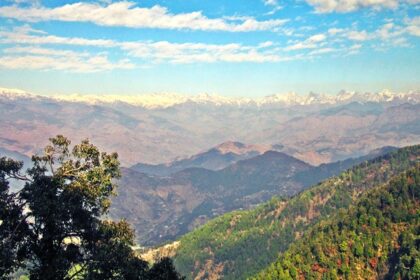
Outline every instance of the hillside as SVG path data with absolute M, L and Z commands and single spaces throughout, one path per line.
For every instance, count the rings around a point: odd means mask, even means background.
M 340 211 L 337 215 L 316 225 L 300 240 L 291 245 L 289 249 L 280 256 L 279 260 L 274 263 L 254 278 L 263 280 L 276 279 L 347 279 L 351 278 L 356 279 L 420 279 L 420 249 L 419 242 L 420 214 L 420 165 L 417 166 L 400 175 L 394 177 L 383 186 L 379 185 L 364 195 L 355 206 L 347 210 Z
M 244 160 L 236 162 L 221 170 L 214 171 L 202 168 L 189 168 L 168 176 L 163 177 L 139 172 L 132 168 L 123 168 L 120 184 L 125 187 L 119 189 L 119 196 L 115 198 L 111 211 L 112 217 L 128 219 L 135 226 L 142 245 L 153 245 L 172 240 L 213 218 L 229 211 L 251 208 L 260 203 L 265 202 L 275 195 L 289 197 L 314 184 L 333 176 L 355 165 L 395 149 L 390 147 L 386 147 L 373 151 L 365 156 L 327 164 L 316 167 L 311 166 L 295 158 L 280 152 L 272 151 Z
M 272 262 L 296 240 L 300 238 L 310 227 L 319 221 L 333 215 L 340 209 L 346 209 L 357 200 L 363 192 L 388 181 L 391 177 L 399 174 L 416 165 L 420 158 L 420 146 L 412 146 L 393 152 L 352 168 L 338 176 L 327 180 L 320 184 L 300 193 L 289 200 L 278 198 L 274 198 L 253 210 L 232 212 L 216 218 L 199 228 L 179 239 L 180 243 L 175 256 L 175 263 L 177 268 L 190 279 L 217 279 L 223 276 L 223 279 L 242 279 L 254 275 Z
M 311 186 L 316 184 L 322 181 L 327 178 L 338 175 L 343 171 L 348 169 L 356 165 L 375 158 L 387 154 L 398 149 L 394 147 L 387 146 L 372 151 L 366 155 L 354 158 L 349 158 L 344 160 L 331 163 L 322 164 L 313 168 L 309 170 L 297 173 L 293 178 L 298 182 L 299 182 L 305 186 Z
M 235 163 L 221 170 L 215 171 L 202 168 L 191 168 L 183 170 L 167 177 L 159 177 L 138 172 L 132 169 L 122 168 L 123 175 L 119 183 L 123 188 L 118 189 L 119 195 L 112 200 L 111 217 L 128 219 L 135 226 L 142 245 L 152 245 L 174 239 L 213 218 L 229 211 L 248 208 L 265 201 L 274 195 L 290 196 L 302 190 L 303 185 L 295 182 L 292 177 L 299 172 L 312 168 L 310 165 L 280 152 L 270 151 L 261 155 Z

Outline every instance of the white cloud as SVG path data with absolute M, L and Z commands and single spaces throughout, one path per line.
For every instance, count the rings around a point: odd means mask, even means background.
M 77 52 L 69 50 L 65 50 L 53 49 L 38 47 L 30 46 L 26 46 L 24 47 L 15 47 L 7 48 L 3 50 L 3 53 L 10 54 L 19 54 L 23 53 L 35 55 L 59 56 L 63 56 L 70 57 L 70 56 L 77 57 L 85 56 L 85 57 L 89 56 L 89 53 L 85 52 Z
M 365 42 L 370 48 L 383 51 L 393 47 L 409 47 L 411 45 L 408 39 L 408 35 L 415 36 L 420 36 L 420 17 L 408 18 L 397 24 L 392 20 L 384 20 L 384 23 L 373 30 L 368 31 L 355 29 L 357 25 L 353 25 L 349 28 L 329 28 L 326 33 L 317 34 L 313 35 L 302 41 L 290 41 L 288 46 L 283 50 L 290 51 L 297 51 L 308 50 L 307 54 L 311 55 L 318 54 L 324 54 L 332 52 L 340 52 L 350 54 L 355 54 L 359 52 L 362 46 L 361 44 L 352 44 L 354 43 Z
M 30 69 L 56 69 L 72 71 L 87 72 L 99 71 L 118 68 L 129 68 L 147 66 L 158 63 L 172 63 L 176 64 L 229 62 L 234 63 L 246 62 L 261 63 L 310 58 L 316 55 L 334 53 L 338 55 L 344 53 L 353 54 L 358 53 L 362 46 L 359 42 L 370 41 L 363 44 L 367 47 L 373 47 L 377 49 L 395 46 L 408 46 L 408 42 L 404 36 L 409 35 L 418 36 L 420 17 L 406 19 L 399 25 L 391 21 L 387 21 L 375 30 L 369 31 L 352 29 L 356 26 L 348 28 L 330 28 L 326 33 L 313 34 L 302 41 L 292 40 L 288 41 L 288 46 L 284 47 L 275 42 L 266 41 L 253 45 L 246 45 L 237 43 L 223 44 L 215 44 L 191 42 L 187 43 L 175 43 L 167 41 L 122 41 L 55 36 L 27 25 L 16 27 L 12 30 L 0 29 L 0 44 L 7 45 L 2 51 L 1 66 L 12 68 L 21 68 L 26 63 Z M 109 61 L 106 54 L 100 52 L 113 48 L 111 52 L 127 57 L 131 60 Z M 89 52 L 82 52 L 73 50 L 89 45 Z M 67 50 L 56 49 L 57 45 L 66 46 Z M 289 51 L 294 51 L 294 55 L 290 55 Z
M 265 14 L 267 15 L 271 15 L 275 14 L 275 13 L 283 8 L 279 3 L 278 0 L 263 0 L 264 5 L 267 6 L 272 7 L 272 10 Z
M 35 30 L 28 26 L 14 28 L 12 31 L 0 31 L 0 43 L 7 44 L 14 44 L 19 46 L 5 49 L 3 53 L 27 53 L 33 55 L 69 55 L 71 54 L 81 56 L 81 53 L 77 53 L 69 51 L 41 48 L 37 47 L 40 45 L 59 45 L 82 46 L 89 46 L 105 48 L 116 48 L 122 50 L 125 55 L 141 59 L 147 62 L 158 63 L 164 62 L 175 63 L 183 63 L 204 62 L 208 63 L 224 61 L 225 62 L 276 62 L 290 59 L 280 55 L 276 44 L 270 41 L 266 41 L 256 45 L 228 44 L 183 43 L 173 43 L 166 41 L 127 41 L 101 40 L 93 39 L 52 36 L 38 30 Z M 24 47 L 20 46 L 21 44 L 30 45 Z
M 331 28 L 329 29 L 328 30 L 328 34 L 333 35 L 339 34 L 340 33 L 344 31 L 344 29 L 338 28 Z
M 304 41 L 296 43 L 285 48 L 286 51 L 293 51 L 307 49 L 313 49 L 319 47 L 319 43 L 320 43 L 326 40 L 326 35 L 324 34 L 316 34 L 311 36 Z
M 78 52 L 70 50 L 53 49 L 36 46 L 19 46 L 2 49 L 3 55 L 0 56 L 0 67 L 11 69 L 25 69 L 48 70 L 62 70 L 72 72 L 94 72 L 111 70 L 116 69 L 131 69 L 136 66 L 127 59 L 122 59 L 112 63 L 105 54 L 91 54 L 87 52 Z
M 269 6 L 276 6 L 278 5 L 278 1 L 276 0 L 263 0 L 264 4 L 264 5 Z
M 352 50 L 358 50 L 362 48 L 362 44 L 356 44 L 352 45 L 349 49 Z
M 323 34 L 318 34 L 314 35 L 308 38 L 308 41 L 311 42 L 320 42 L 325 40 L 326 38 L 327 37 Z
M 240 20 L 229 20 L 225 18 L 208 18 L 199 11 L 188 13 L 171 14 L 167 8 L 158 5 L 148 8 L 136 7 L 134 2 L 123 1 L 102 5 L 98 3 L 86 3 L 80 2 L 52 8 L 33 6 L 35 7 L 23 8 L 15 5 L 0 7 L 0 17 L 11 18 L 22 21 L 31 22 L 50 21 L 54 20 L 72 22 L 91 22 L 98 25 L 105 26 L 121 26 L 133 28 L 183 29 L 195 30 L 239 32 L 269 30 L 276 30 L 288 20 L 281 19 L 274 19 L 263 21 L 259 21 L 250 17 Z
M 26 44 L 51 44 L 74 45 L 86 46 L 107 47 L 112 47 L 116 46 L 116 42 L 111 40 L 99 39 L 89 39 L 73 37 L 72 38 L 49 35 L 43 31 L 34 29 L 27 25 L 16 27 L 11 31 L 0 31 L 0 43 L 7 44 L 13 43 Z M 39 36 L 44 35 L 46 36 Z
M 371 41 L 374 49 L 383 51 L 392 47 L 409 47 L 410 45 L 406 35 L 416 36 L 420 36 L 420 17 L 411 18 L 405 19 L 403 23 L 397 24 L 391 20 L 386 20 L 384 24 L 377 27 L 377 29 L 369 32 L 365 30 L 343 29 L 339 29 L 339 32 L 333 29 L 329 29 L 330 36 L 334 36 L 336 41 L 343 40 L 348 40 L 358 42 Z
M 350 12 L 357 10 L 361 8 L 371 7 L 377 9 L 383 8 L 394 9 L 398 6 L 398 0 L 306 0 L 307 3 L 315 7 L 316 11 L 320 13 L 341 12 L 341 13 Z
M 368 33 L 364 30 L 362 31 L 352 30 L 343 34 L 344 36 L 350 40 L 355 41 L 364 41 L 370 39 L 370 37 Z
M 361 44 L 354 44 L 350 46 L 347 51 L 345 55 L 347 56 L 352 55 L 358 54 L 360 51 L 363 45 Z
M 275 44 L 271 41 L 265 41 L 267 42 L 263 42 L 258 45 L 258 48 L 267 48 L 272 46 Z
M 410 35 L 415 36 L 420 36 L 420 16 L 417 16 L 417 17 L 410 19 L 406 21 L 406 30 Z
M 271 50 L 272 42 L 266 42 L 256 46 L 244 46 L 240 44 L 226 44 L 222 45 L 195 43 L 172 43 L 165 41 L 157 42 L 130 42 L 122 43 L 122 49 L 126 50 L 128 54 L 132 56 L 157 62 L 184 63 L 206 62 L 209 63 L 221 61 L 228 62 L 254 62 L 258 63 L 265 62 L 276 62 L 288 59 Z
M 379 38 L 383 40 L 387 40 L 392 39 L 401 35 L 406 32 L 405 31 L 401 26 L 396 26 L 394 23 L 390 22 L 385 24 L 375 32 L 375 35 Z
M 326 48 L 322 48 L 315 50 L 312 51 L 308 54 L 313 55 L 317 55 L 329 53 L 334 52 L 338 51 L 337 50 L 333 48 L 328 47 Z
M 87 58 L 70 55 L 71 56 L 64 56 L 32 55 L 27 55 L 18 55 L 4 56 L 0 57 L 0 67 L 11 69 L 24 69 L 47 70 L 63 70 L 73 72 L 81 72 L 85 73 L 103 71 L 117 69 L 130 69 L 135 66 L 127 60 L 122 60 L 115 63 L 110 62 L 106 56 L 101 55 L 97 55 Z

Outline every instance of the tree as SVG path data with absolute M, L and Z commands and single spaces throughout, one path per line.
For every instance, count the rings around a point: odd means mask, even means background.
M 64 279 L 68 276 L 68 272 L 74 265 L 82 263 L 84 266 L 88 264 L 91 253 L 95 248 L 96 241 L 100 232 L 100 216 L 106 213 L 110 203 L 110 197 L 116 187 L 112 180 L 119 177 L 119 163 L 117 154 L 100 153 L 98 149 L 87 140 L 76 146 L 70 151 L 70 141 L 62 136 L 50 139 L 51 144 L 46 147 L 42 156 L 34 156 L 32 160 L 34 165 L 28 172 L 32 179 L 22 190 L 20 196 L 28 211 L 27 218 L 32 221 L 29 225 L 32 234 L 28 246 L 31 256 L 31 261 L 33 265 L 30 269 L 31 279 Z
M 149 275 L 150 279 L 157 280 L 164 280 L 181 279 L 185 279 L 179 275 L 176 271 L 172 261 L 170 258 L 162 258 L 159 262 L 155 263 L 151 269 L 150 270 Z
M 87 279 L 146 279 L 148 276 L 148 263 L 136 257 L 130 246 L 130 245 L 134 245 L 134 233 L 127 222 L 123 220 L 118 222 L 108 221 L 103 221 L 100 226 L 97 242 L 92 252 L 91 260 L 86 269 Z
M 118 156 L 116 153 L 108 154 L 103 152 L 86 140 L 70 149 L 71 142 L 64 136 L 59 135 L 50 139 L 51 144 L 46 146 L 43 155 L 32 157 L 33 167 L 27 171 L 28 177 L 21 177 L 18 173 L 22 165 L 13 161 L 0 160 L 0 215 L 2 231 L 2 254 L 0 262 L 3 275 L 11 272 L 26 261 L 32 265 L 26 267 L 31 280 L 44 279 L 48 280 L 65 279 L 147 279 L 156 274 L 153 268 L 149 271 L 148 264 L 135 256 L 131 248 L 134 243 L 134 232 L 126 221 L 115 222 L 101 220 L 102 216 L 107 213 L 110 205 L 110 197 L 115 194 L 116 185 L 115 181 L 120 175 Z M 18 192 L 9 194 L 6 176 L 24 180 L 27 184 Z M 173 266 L 165 266 L 157 272 L 176 274 Z M 6 254 L 13 255 L 12 261 L 8 261 Z
M 28 232 L 28 225 L 23 216 L 23 212 L 21 207 L 19 204 L 15 194 L 9 192 L 9 180 L 14 179 L 21 179 L 25 178 L 19 173 L 22 167 L 22 163 L 3 157 L 0 160 L 0 279 L 2 279 L 21 265 L 27 255 L 25 243 Z

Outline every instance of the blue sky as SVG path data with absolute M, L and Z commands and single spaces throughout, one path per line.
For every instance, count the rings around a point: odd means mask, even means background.
M 333 94 L 340 90 L 373 91 L 388 89 L 395 91 L 420 90 L 420 0 L 253 0 L 205 1 L 201 0 L 139 1 L 95 1 L 3 0 L 0 4 L 0 87 L 18 88 L 42 94 L 134 94 L 168 92 L 191 94 L 212 93 L 230 96 L 260 96 L 290 92 L 304 94 L 312 91 Z

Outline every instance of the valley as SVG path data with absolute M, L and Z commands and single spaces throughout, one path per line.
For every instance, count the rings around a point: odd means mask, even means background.
M 274 196 L 288 198 L 325 179 L 338 174 L 352 166 L 396 149 L 391 147 L 376 150 L 364 156 L 322 165 L 316 167 L 283 153 L 271 150 L 248 159 L 240 160 L 240 148 L 246 144 L 228 142 L 202 153 L 182 161 L 188 168 L 169 175 L 156 175 L 160 168 L 165 171 L 169 170 L 167 166 L 158 165 L 150 172 L 146 169 L 139 173 L 139 165 L 122 169 L 123 175 L 119 183 L 122 187 L 118 191 L 118 196 L 114 199 L 110 214 L 114 218 L 124 217 L 128 219 L 136 228 L 140 244 L 148 246 L 168 241 L 173 240 L 199 226 L 211 219 L 229 211 L 252 208 Z M 203 168 L 205 163 L 222 162 L 228 157 L 238 160 L 222 169 L 216 170 Z M 230 146 L 230 152 L 214 154 L 218 148 Z M 176 165 L 180 161 L 176 162 L 170 166 Z

